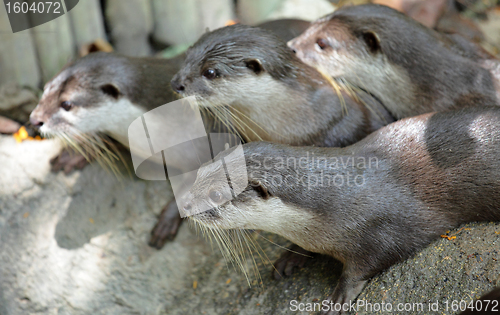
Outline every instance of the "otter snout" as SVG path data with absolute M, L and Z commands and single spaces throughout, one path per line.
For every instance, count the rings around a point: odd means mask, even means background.
M 38 128 L 42 127 L 45 122 L 44 120 L 43 114 L 42 116 L 40 112 L 38 109 L 37 111 L 38 107 L 30 114 L 30 116 L 29 120 L 33 127 Z
M 181 94 L 185 91 L 185 85 L 183 81 L 179 75 L 178 74 L 174 76 L 171 81 L 171 85 L 173 90 L 178 93 Z

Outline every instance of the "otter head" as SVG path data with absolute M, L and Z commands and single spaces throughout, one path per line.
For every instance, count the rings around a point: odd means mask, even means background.
M 233 229 L 237 228 L 252 229 L 266 229 L 267 224 L 278 219 L 273 217 L 279 215 L 274 208 L 281 200 L 272 194 L 265 180 L 261 177 L 264 173 L 254 164 L 258 158 L 250 156 L 250 152 L 270 144 L 254 142 L 244 145 L 245 151 L 245 161 L 241 163 L 243 150 L 233 149 L 224 151 L 215 158 L 213 162 L 203 165 L 198 171 L 196 180 L 185 199 L 183 209 L 187 215 L 191 214 L 190 219 L 210 228 Z M 224 169 L 228 170 L 228 177 Z
M 106 132 L 110 126 L 120 125 L 124 123 L 127 110 L 123 106 L 123 102 L 129 103 L 123 95 L 128 92 L 125 87 L 129 79 L 123 70 L 125 63 L 124 58 L 112 54 L 102 53 L 93 53 L 76 61 L 65 68 L 45 85 L 43 94 L 37 106 L 31 114 L 30 119 L 31 124 L 39 129 L 44 136 L 73 136 L 83 133 Z
M 308 30 L 288 43 L 302 61 L 337 78 L 341 78 L 373 95 L 390 110 L 393 115 L 398 119 L 410 114 L 413 107 L 421 101 L 429 102 L 429 98 L 442 93 L 442 89 L 448 89 L 451 72 L 443 82 L 442 71 L 435 71 L 442 67 L 453 67 L 452 58 L 454 53 L 440 40 L 441 36 L 401 13 L 388 7 L 370 4 L 344 7 L 313 23 Z
M 231 105 L 252 102 L 265 102 L 267 97 L 286 80 L 293 77 L 296 71 L 293 61 L 298 61 L 286 44 L 273 34 L 263 29 L 238 24 L 221 28 L 204 34 L 193 46 L 188 49 L 185 61 L 181 69 L 173 78 L 171 82 L 172 88 L 182 96 L 196 96 L 200 104 L 205 107 L 212 107 L 220 105 Z
M 315 21 L 306 31 L 296 38 L 288 42 L 288 46 L 293 50 L 302 61 L 335 77 L 348 77 L 355 71 L 363 71 L 362 67 L 369 63 L 373 63 L 382 53 L 380 39 L 378 32 L 367 25 L 369 23 L 355 23 L 351 20 L 345 19 L 341 12 L 346 10 L 339 10 L 339 11 Z M 358 25 L 363 26 L 355 30 L 352 25 Z

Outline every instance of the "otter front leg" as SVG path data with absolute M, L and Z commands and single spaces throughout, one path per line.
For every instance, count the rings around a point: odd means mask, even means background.
M 360 277 L 354 273 L 344 268 L 344 270 L 334 291 L 332 295 L 327 299 L 328 303 L 328 309 L 323 309 L 320 315 L 330 315 L 345 314 L 352 310 L 355 311 L 352 306 L 356 306 L 355 301 L 357 297 L 361 292 L 368 280 L 362 280 L 366 277 Z
M 172 240 L 174 239 L 183 220 L 180 216 L 176 201 L 174 199 L 167 204 L 162 211 L 159 218 L 157 223 L 151 232 L 151 237 L 148 244 L 152 247 L 159 249 L 163 247 L 167 240 Z
M 295 269 L 299 269 L 303 267 L 308 260 L 315 254 L 302 248 L 297 245 L 292 245 L 289 250 L 282 254 L 274 264 L 273 276 L 277 281 L 283 277 L 292 275 Z
M 63 170 L 65 174 L 69 174 L 72 171 L 76 169 L 80 170 L 90 163 L 84 155 L 67 148 L 65 148 L 61 153 L 50 161 L 51 165 L 51 171 L 56 172 Z

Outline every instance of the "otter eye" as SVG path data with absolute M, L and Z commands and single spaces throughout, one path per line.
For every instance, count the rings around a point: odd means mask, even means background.
M 71 110 L 73 106 L 71 102 L 67 101 L 65 101 L 60 104 L 61 108 L 62 108 L 66 111 L 70 111 Z
M 222 199 L 222 194 L 218 191 L 211 191 L 209 194 L 210 199 L 214 202 L 217 203 L 221 201 Z
M 316 43 L 321 50 L 323 50 L 327 48 L 328 46 L 328 42 L 327 44 L 326 40 L 320 38 L 320 39 L 317 40 Z
M 203 72 L 203 76 L 208 79 L 211 80 L 215 78 L 216 78 L 217 74 L 215 70 L 213 69 L 208 69 Z

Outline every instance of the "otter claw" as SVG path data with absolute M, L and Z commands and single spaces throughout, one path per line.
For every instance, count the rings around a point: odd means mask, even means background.
M 151 237 L 148 243 L 152 248 L 161 249 L 167 241 L 174 239 L 183 220 L 180 216 L 175 199 L 167 204 L 160 214 L 158 221 L 154 227 L 151 232 Z
M 57 172 L 63 170 L 65 174 L 69 174 L 72 171 L 76 169 L 80 170 L 90 163 L 82 154 L 73 152 L 68 150 L 64 149 L 59 155 L 54 158 L 50 160 L 52 172 Z
M 273 271 L 273 276 L 277 281 L 283 277 L 287 277 L 293 274 L 294 270 L 302 268 L 305 264 L 311 257 L 314 254 L 296 245 L 292 245 L 287 252 L 283 253 L 279 259 L 274 263 L 275 268 Z

